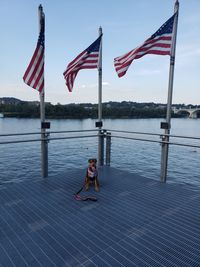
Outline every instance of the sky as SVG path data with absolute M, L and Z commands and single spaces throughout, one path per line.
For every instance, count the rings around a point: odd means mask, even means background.
M 114 68 L 113 59 L 126 53 L 141 44 L 155 32 L 173 14 L 175 0 L 72 0 L 0 0 L 0 28 L 1 34 L 0 51 L 1 55 L 0 66 L 0 97 L 13 97 L 27 101 L 39 101 L 39 93 L 24 83 L 22 78 L 35 49 L 38 37 L 38 5 L 42 4 L 46 19 L 45 44 L 45 101 L 53 104 L 84 103 L 98 103 L 98 73 L 97 69 L 89 70 L 82 70 L 78 73 L 72 93 L 68 92 L 63 75 L 66 65 L 71 61 L 81 52 L 89 46 L 98 36 L 99 25 L 103 30 L 103 81 L 102 102 L 123 101 L 144 102 L 167 103 L 169 72 L 169 56 L 148 55 L 133 61 L 125 76 L 118 78 Z M 200 37 L 199 33 L 200 23 L 200 0 L 179 0 L 180 4 L 177 39 L 173 94 L 172 103 L 200 105 Z

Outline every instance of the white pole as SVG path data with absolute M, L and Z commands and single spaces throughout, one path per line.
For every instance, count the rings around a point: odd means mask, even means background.
M 171 111 L 172 99 L 173 91 L 174 71 L 175 62 L 176 42 L 177 31 L 178 21 L 179 1 L 177 0 L 176 0 L 174 9 L 174 13 L 176 13 L 174 20 L 173 29 L 172 43 L 170 61 L 169 77 L 168 90 L 167 112 L 166 117 L 166 129 L 164 130 L 164 134 L 169 135 L 170 135 L 170 131 L 171 125 L 170 126 L 171 120 Z M 169 144 L 162 144 L 161 161 L 161 179 L 160 177 L 161 182 L 166 182 L 167 173 L 168 157 Z M 169 136 L 164 136 L 162 140 L 166 142 L 169 142 Z
M 45 120 L 45 84 L 44 87 L 41 93 L 40 94 L 40 110 L 41 128 L 41 139 L 43 139 L 41 142 L 41 165 L 42 177 L 47 177 L 48 175 L 48 151 L 47 142 L 44 140 L 46 136 L 46 131 L 44 126 Z M 42 5 L 39 5 L 38 9 L 39 23 L 39 35 L 41 31 L 41 21 L 45 19 L 44 16 L 43 9 Z M 45 28 L 45 25 L 44 26 Z M 43 74 L 44 76 L 44 73 Z
M 98 135 L 99 133 L 98 140 L 98 165 L 101 166 L 102 166 L 104 162 L 103 157 L 104 152 L 103 147 L 103 137 L 101 136 L 102 120 L 102 37 L 101 40 L 99 54 L 98 71 L 98 116 L 99 130 Z M 102 29 L 103 28 L 99 27 L 99 36 L 102 36 Z

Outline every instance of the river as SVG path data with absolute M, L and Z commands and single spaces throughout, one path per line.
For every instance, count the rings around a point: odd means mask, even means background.
M 112 138 L 112 143 L 111 166 L 139 174 L 148 178 L 159 180 L 160 174 L 160 167 L 161 147 L 159 143 L 153 143 Z M 4 145 L 0 145 L 1 152 L 0 157 L 0 184 L 14 182 L 19 182 L 25 179 L 36 179 L 40 178 L 40 142 L 33 142 L 31 143 L 23 143 Z M 88 158 L 97 156 L 97 138 L 82 139 L 51 141 L 49 144 L 49 176 L 52 176 L 67 169 L 78 168 L 84 168 L 87 164 Z M 168 177 L 167 181 L 171 183 L 190 184 L 200 187 L 200 149 L 196 148 L 175 146 L 171 145 L 169 151 Z M 103 127 L 109 129 L 157 133 L 164 132 L 160 128 L 160 123 L 163 119 L 107 119 L 103 121 Z M 0 134 L 30 132 L 36 132 L 40 130 L 40 119 L 28 119 L 2 118 L 0 121 Z M 183 118 L 181 119 L 172 119 L 171 124 L 171 134 L 200 137 L 200 119 L 191 119 Z M 94 129 L 95 120 L 88 119 L 82 120 L 51 120 L 51 131 L 78 130 Z M 179 140 L 174 141 L 197 144 L 200 145 L 200 141 L 196 140 Z M 2 141 L 9 140 L 13 140 L 13 137 L 0 137 Z M 159 136 L 155 138 L 151 137 L 151 139 L 159 140 Z M 18 139 L 24 139 L 28 137 L 18 137 Z M 144 136 L 136 135 L 140 138 L 144 138 Z M 33 138 L 33 135 L 27 138 Z

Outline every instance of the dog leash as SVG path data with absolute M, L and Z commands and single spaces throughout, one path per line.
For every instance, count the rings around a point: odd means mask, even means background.
M 87 201 L 88 200 L 93 201 L 97 201 L 97 198 L 93 196 L 80 196 L 80 192 L 84 189 L 85 185 L 85 182 L 84 184 L 79 191 L 74 194 L 74 199 L 80 201 Z

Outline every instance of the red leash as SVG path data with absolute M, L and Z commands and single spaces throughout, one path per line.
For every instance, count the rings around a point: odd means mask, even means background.
M 97 201 L 97 198 L 93 196 L 82 196 L 84 197 L 80 196 L 80 192 L 84 189 L 85 185 L 85 182 L 84 184 L 78 192 L 74 194 L 74 199 L 80 201 L 85 201 L 89 200 L 92 201 Z
M 79 195 L 74 195 L 74 199 L 80 201 L 87 201 L 88 200 L 93 201 L 97 201 L 97 198 L 93 196 L 88 196 L 82 197 Z

